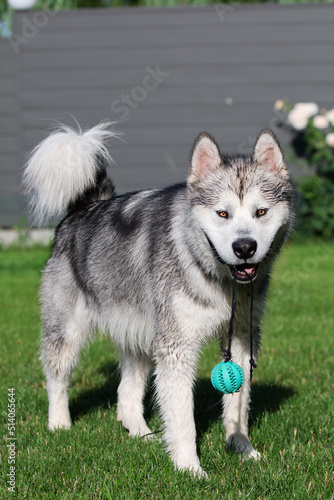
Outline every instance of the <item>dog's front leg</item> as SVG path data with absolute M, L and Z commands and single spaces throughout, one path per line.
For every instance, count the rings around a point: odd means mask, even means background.
M 253 447 L 248 436 L 248 419 L 250 396 L 250 364 L 249 343 L 247 336 L 240 338 L 234 338 L 232 344 L 233 361 L 240 365 L 243 370 L 245 379 L 242 388 L 237 392 L 223 396 L 223 404 L 224 408 L 223 413 L 224 425 L 226 432 L 226 442 L 228 447 L 233 447 L 237 453 L 241 453 L 244 459 L 251 458 L 259 459 L 260 455 Z M 255 353 L 255 357 L 257 353 L 257 349 L 255 349 Z
M 168 451 L 176 467 L 181 470 L 188 469 L 198 476 L 206 476 L 200 465 L 196 450 L 196 432 L 194 419 L 193 386 L 197 356 L 193 346 L 184 342 L 171 342 L 166 346 L 166 340 L 159 346 L 156 353 L 156 385 L 157 397 L 164 425 L 164 436 Z

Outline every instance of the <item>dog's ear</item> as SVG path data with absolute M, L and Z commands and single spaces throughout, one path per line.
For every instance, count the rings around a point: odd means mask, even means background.
M 190 182 L 194 182 L 199 181 L 206 177 L 208 173 L 218 168 L 222 162 L 219 150 L 217 145 L 213 138 L 208 133 L 202 133 L 197 139 L 193 148 L 191 159 L 191 165 L 188 180 Z
M 275 172 L 284 177 L 288 177 L 289 175 L 288 171 L 285 164 L 283 154 L 279 144 L 276 138 L 273 133 L 269 130 L 263 130 L 258 136 L 254 148 L 252 158 L 252 162 L 262 165 L 266 166 L 270 171 Z

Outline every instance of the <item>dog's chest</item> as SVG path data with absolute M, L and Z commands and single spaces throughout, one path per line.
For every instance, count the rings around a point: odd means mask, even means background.
M 215 334 L 215 333 L 223 323 L 227 322 L 230 314 L 230 305 L 225 296 L 221 294 L 211 298 L 211 300 L 207 302 L 199 300 L 181 291 L 174 295 L 172 303 L 173 316 L 179 329 L 189 338 L 200 339 L 204 340 Z

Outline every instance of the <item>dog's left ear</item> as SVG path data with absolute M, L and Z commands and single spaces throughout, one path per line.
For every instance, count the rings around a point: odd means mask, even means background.
M 276 138 L 273 133 L 269 130 L 263 130 L 258 136 L 254 148 L 252 158 L 252 162 L 256 163 L 260 165 L 266 166 L 269 170 L 278 174 L 282 177 L 288 177 L 289 175 L 287 168 L 285 164 L 282 151 L 278 142 Z
M 193 148 L 191 159 L 191 165 L 188 178 L 188 182 L 195 182 L 203 179 L 212 171 L 218 168 L 222 162 L 219 150 L 217 145 L 213 138 L 208 133 L 202 133 L 197 139 Z

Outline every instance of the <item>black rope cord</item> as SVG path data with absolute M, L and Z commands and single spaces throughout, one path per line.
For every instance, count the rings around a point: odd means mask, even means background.
M 232 344 L 233 328 L 235 316 L 236 306 L 236 281 L 237 280 L 233 279 L 232 290 L 232 297 L 231 314 L 227 336 L 228 338 L 228 346 L 226 350 L 224 349 L 223 344 L 223 339 L 221 342 L 221 349 L 224 357 L 224 361 L 227 362 L 232 360 L 231 346 Z M 253 282 L 249 275 L 250 281 L 250 293 L 251 297 L 250 304 L 250 361 L 250 381 L 252 381 L 253 372 L 257 365 L 254 359 L 253 350 L 253 297 L 254 299 Z
M 253 357 L 253 296 L 254 298 L 253 291 L 253 281 L 251 281 L 250 286 L 251 297 L 250 308 L 250 358 L 249 363 L 250 361 L 250 381 L 252 381 L 253 373 L 254 369 L 258 366 L 257 365 Z
M 227 333 L 228 339 L 228 346 L 226 350 L 225 351 L 222 344 L 223 340 L 222 338 L 221 345 L 221 349 L 223 353 L 225 360 L 225 362 L 231 361 L 232 357 L 231 350 L 233 331 L 233 327 L 235 315 L 236 307 L 236 282 L 237 281 L 233 280 L 232 287 L 232 296 L 231 315 L 229 323 L 228 334 Z

